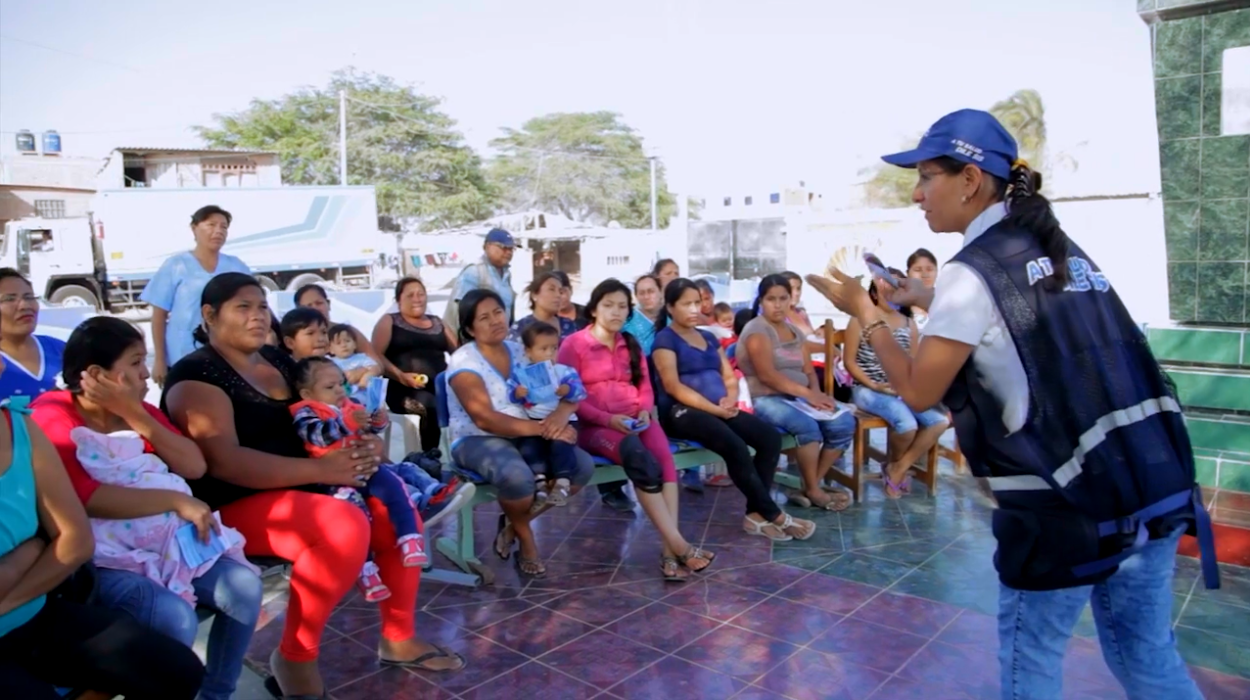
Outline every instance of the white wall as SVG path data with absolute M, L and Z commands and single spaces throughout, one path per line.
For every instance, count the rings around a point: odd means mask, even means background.
M 1107 199 L 1056 203 L 1053 207 L 1065 231 L 1105 273 L 1137 323 L 1162 324 L 1168 322 L 1167 273 L 1161 199 L 1154 197 L 1133 199 Z M 832 259 L 851 275 L 866 275 L 861 253 L 874 252 L 888 265 L 902 269 L 908 255 L 920 246 L 929 249 L 942 264 L 957 252 L 963 241 L 959 234 L 935 234 L 929 231 L 921 211 L 913 209 L 851 210 L 820 217 L 799 217 L 787 221 L 787 267 L 801 274 L 822 273 Z M 809 293 L 803 301 L 814 315 L 841 317 L 826 300 Z

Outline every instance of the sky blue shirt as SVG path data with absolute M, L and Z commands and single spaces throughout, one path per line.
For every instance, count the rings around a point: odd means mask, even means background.
M 0 475 L 0 556 L 6 555 L 18 546 L 35 535 L 39 524 L 36 503 L 36 492 L 30 443 L 23 414 L 13 409 L 10 414 L 11 419 L 13 442 L 11 463 L 7 471 Z M 45 601 L 45 596 L 41 595 L 0 616 L 0 637 L 25 624 L 41 610 Z
M 650 320 L 637 309 L 634 309 L 623 326 L 622 330 L 628 332 L 638 341 L 644 356 L 651 356 L 655 335 L 654 322 Z
M 510 322 L 514 319 L 513 311 L 514 307 L 515 293 L 512 289 L 510 267 L 505 268 L 502 272 L 489 262 L 484 255 L 479 261 L 466 267 L 456 279 L 453 287 L 452 300 L 461 301 L 467 293 L 473 289 L 482 288 L 492 290 L 499 294 L 504 303 L 504 310 Z
M 0 373 L 0 399 L 26 396 L 32 401 L 43 393 L 57 388 L 57 380 L 62 370 L 62 359 L 65 342 L 48 336 L 33 335 L 40 350 L 40 366 L 38 372 L 33 374 L 5 353 L 1 352 L 5 366 L 3 373 Z
M 217 269 L 211 272 L 205 270 L 189 250 L 174 255 L 167 259 L 144 288 L 140 298 L 147 303 L 164 310 L 168 313 L 168 321 L 165 333 L 165 353 L 167 367 L 172 367 L 178 360 L 195 350 L 191 332 L 201 323 L 201 294 L 206 284 L 216 275 L 229 272 L 252 274 L 250 269 L 241 259 L 220 252 Z

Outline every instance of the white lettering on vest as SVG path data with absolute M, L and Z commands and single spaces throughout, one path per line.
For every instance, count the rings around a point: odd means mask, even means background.
M 1074 291 L 1081 292 L 1092 291 L 1106 292 L 1111 289 L 1111 285 L 1103 273 L 1094 269 L 1088 261 L 1079 257 L 1071 257 L 1066 261 L 1070 279 L 1062 291 Z M 1041 257 L 1026 264 L 1029 285 L 1032 286 L 1053 274 L 1053 266 L 1048 257 Z

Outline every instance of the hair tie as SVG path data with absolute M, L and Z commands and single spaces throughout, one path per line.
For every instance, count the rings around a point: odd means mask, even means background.
M 1022 158 L 1017 158 L 1012 162 L 1011 167 L 1013 170 L 1018 169 L 1031 169 L 1028 161 Z

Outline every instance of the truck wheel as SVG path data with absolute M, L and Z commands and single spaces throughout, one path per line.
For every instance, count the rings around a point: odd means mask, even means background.
M 69 307 L 85 307 L 99 308 L 99 301 L 97 295 L 88 288 L 77 285 L 66 285 L 56 289 L 51 295 L 49 299 L 51 303 Z
M 319 275 L 312 273 L 304 273 L 296 276 L 287 286 L 287 290 L 292 292 L 296 291 L 301 287 L 308 284 L 312 284 L 325 285 L 325 280 Z
M 267 276 L 259 275 L 255 277 L 264 290 L 275 292 L 281 289 L 277 282 Z

